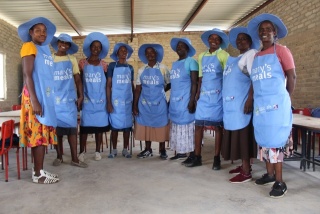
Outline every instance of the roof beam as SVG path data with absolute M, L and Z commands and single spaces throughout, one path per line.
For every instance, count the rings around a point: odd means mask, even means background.
M 248 18 L 256 13 L 261 10 L 269 4 L 273 2 L 275 0 L 267 0 L 267 1 L 262 4 L 262 5 L 258 7 L 242 18 L 229 27 L 228 30 L 229 30 L 234 27 L 235 27 L 244 21 Z
M 79 29 L 76 26 L 68 16 L 57 3 L 55 0 L 49 0 L 51 3 L 64 18 L 69 24 L 78 34 L 80 36 L 82 36 Z
M 190 24 L 193 20 L 198 14 L 202 9 L 208 1 L 209 0 L 202 0 L 202 1 L 199 6 L 198 6 L 194 12 L 188 20 L 180 31 L 183 32 Z
M 131 0 L 131 43 L 133 40 L 133 36 L 134 22 L 134 0 Z

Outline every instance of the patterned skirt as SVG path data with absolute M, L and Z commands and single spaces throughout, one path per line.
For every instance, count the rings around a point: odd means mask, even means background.
M 186 153 L 194 151 L 194 132 L 195 128 L 194 121 L 190 123 L 185 125 L 180 125 L 173 123 L 171 123 L 170 130 L 170 146 L 171 150 L 176 151 L 176 153 Z
M 46 146 L 50 144 L 57 144 L 57 140 L 56 131 L 54 127 L 44 125 L 39 122 L 36 117 L 33 111 L 29 94 L 28 90 L 27 91 L 26 85 L 23 89 L 21 101 L 21 105 L 20 126 L 20 147 L 34 147 L 43 145 Z

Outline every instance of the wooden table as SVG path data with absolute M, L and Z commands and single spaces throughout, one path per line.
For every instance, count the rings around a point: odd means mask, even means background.
M 1 127 L 3 122 L 8 120 L 12 120 L 11 119 L 15 121 L 15 125 L 18 125 L 20 121 L 20 116 L 21 110 L 16 110 L 14 111 L 0 112 L 0 129 L 1 131 Z
M 298 160 L 300 160 L 300 169 L 306 170 L 306 165 L 310 165 L 311 162 L 313 165 L 313 172 L 315 169 L 315 165 L 320 165 L 319 161 L 315 159 L 314 150 L 313 148 L 313 153 L 312 158 L 310 153 L 312 145 L 314 149 L 314 141 L 313 139 L 315 135 L 315 133 L 320 133 L 320 118 L 310 117 L 311 116 L 306 116 L 299 114 L 293 114 L 293 127 L 295 128 L 295 132 L 296 132 L 297 128 L 301 130 L 301 153 L 295 153 L 299 155 Z M 296 143 L 298 138 L 297 133 L 294 133 L 293 134 L 293 139 L 294 143 Z M 289 160 L 292 158 L 289 158 L 285 160 Z

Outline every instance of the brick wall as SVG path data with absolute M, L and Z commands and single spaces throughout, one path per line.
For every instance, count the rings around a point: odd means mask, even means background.
M 287 37 L 279 41 L 279 43 L 287 46 L 291 51 L 295 59 L 297 78 L 297 82 L 293 97 L 293 105 L 296 107 L 313 107 L 320 106 L 320 85 L 317 83 L 320 79 L 320 74 L 319 70 L 320 64 L 320 27 L 320 5 L 319 1 L 309 0 L 276 0 L 264 8 L 255 15 L 262 13 L 272 13 L 280 17 L 285 23 L 289 32 Z M 138 49 L 142 44 L 149 43 L 159 43 L 163 45 L 165 53 L 163 63 L 170 68 L 173 61 L 178 58 L 176 54 L 170 47 L 170 40 L 174 37 L 187 37 L 191 39 L 193 45 L 197 52 L 195 58 L 206 49 L 200 38 L 202 32 L 176 32 L 172 33 L 159 33 L 135 34 L 131 43 L 130 35 L 114 35 L 108 36 L 110 43 L 110 47 L 108 56 L 105 60 L 109 62 L 113 61 L 109 57 L 113 50 L 114 44 L 118 42 L 123 42 L 127 43 L 133 47 L 134 52 L 129 62 L 134 68 L 136 73 L 142 65 L 138 57 Z M 6 101 L 0 103 L 0 109 L 8 108 L 14 103 L 19 102 L 18 96 L 20 92 L 22 78 L 20 68 L 21 61 L 19 55 L 21 44 L 15 29 L 0 19 L 0 51 L 6 52 L 8 60 L 14 63 L 7 63 L 7 83 L 10 87 Z M 79 46 L 79 52 L 75 55 L 78 60 L 85 57 L 82 51 L 83 38 L 75 36 L 74 40 Z M 232 56 L 237 55 L 237 51 L 229 46 L 227 50 Z M 239 25 L 244 27 L 252 17 L 250 17 Z
M 0 109 L 3 111 L 10 110 L 13 104 L 19 104 L 20 100 L 19 96 L 21 92 L 22 84 L 22 75 L 21 66 L 20 49 L 22 44 L 17 34 L 17 29 L 11 25 L 4 21 L 0 19 L 0 52 L 4 54 L 6 58 L 5 67 L 6 72 L 5 75 L 5 82 L 7 86 L 6 99 L 4 100 L 0 100 Z

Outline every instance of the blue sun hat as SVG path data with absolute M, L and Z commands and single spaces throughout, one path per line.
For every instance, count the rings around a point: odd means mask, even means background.
M 181 38 L 172 38 L 170 43 L 171 47 L 175 52 L 176 50 L 177 45 L 179 42 L 183 42 L 184 43 L 189 47 L 188 56 L 191 57 L 195 55 L 196 51 L 193 46 L 192 47 L 191 40 L 189 38 L 185 37 Z
M 48 45 L 51 41 L 56 31 L 56 27 L 51 21 L 46 18 L 42 17 L 36 17 L 22 24 L 18 27 L 18 34 L 20 38 L 23 42 L 28 42 L 32 41 L 32 39 L 29 33 L 30 28 L 31 28 L 35 25 L 40 23 L 45 25 L 47 30 L 47 36 L 45 42 L 44 42 L 40 45 Z
M 229 40 L 231 45 L 235 48 L 237 48 L 236 39 L 237 41 L 237 36 L 242 33 L 246 34 L 251 37 L 249 33 L 248 34 L 248 29 L 245 27 L 237 27 L 232 29 L 231 29 L 229 33 Z M 252 43 L 250 47 L 252 49 L 259 49 L 260 45 L 260 40 L 255 39 L 251 38 L 252 39 Z
M 114 47 L 113 53 L 109 56 L 115 61 L 118 61 L 118 57 L 117 55 L 119 48 L 123 46 L 126 47 L 128 54 L 126 59 L 129 59 L 131 56 L 133 52 L 133 50 L 131 46 L 127 44 L 123 43 L 116 43 Z
M 98 41 L 101 43 L 102 47 L 102 49 L 99 55 L 100 60 L 101 59 L 103 59 L 108 55 L 109 47 L 109 41 L 106 35 L 103 34 L 99 32 L 93 32 L 89 34 L 88 34 L 84 41 L 83 46 L 83 51 L 87 58 L 91 56 L 90 46 L 94 41 Z
M 272 14 L 265 13 L 257 16 L 250 20 L 248 24 L 248 31 L 252 38 L 255 38 L 260 40 L 258 31 L 259 29 L 260 23 L 264 21 L 268 21 L 272 22 L 276 29 L 277 38 L 279 39 L 283 38 L 287 35 L 288 31 L 285 25 L 281 19 L 279 17 Z
M 141 45 L 138 51 L 138 55 L 140 59 L 144 64 L 148 64 L 148 60 L 145 55 L 145 52 L 147 48 L 153 48 L 156 52 L 157 53 L 156 60 L 160 63 L 163 59 L 164 54 L 164 50 L 162 46 L 163 45 L 157 44 L 145 44 Z
M 54 36 L 50 44 L 51 44 L 51 45 L 55 51 L 58 51 L 58 41 L 60 41 L 67 42 L 71 44 L 70 47 L 66 53 L 71 55 L 77 52 L 78 50 L 78 45 L 77 45 L 72 41 L 72 37 L 70 35 L 62 33 L 63 34 L 61 34 L 57 37 Z
M 222 41 L 220 45 L 220 48 L 223 49 L 227 48 L 229 44 L 229 39 L 226 33 L 225 33 L 221 30 L 217 28 L 214 28 L 214 29 L 204 32 L 201 36 L 201 38 L 204 44 L 209 48 L 210 48 L 210 46 L 208 40 L 209 36 L 215 34 L 221 37 Z

